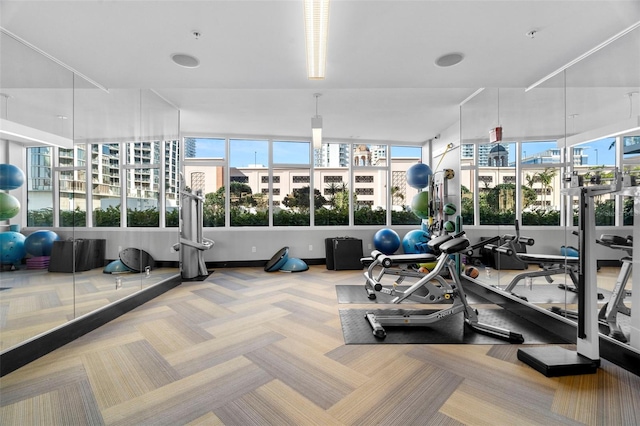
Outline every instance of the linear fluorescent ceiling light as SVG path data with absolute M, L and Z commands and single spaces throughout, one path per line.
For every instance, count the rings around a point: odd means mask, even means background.
M 307 58 L 307 66 L 308 78 L 312 80 L 321 80 L 325 78 L 326 58 L 328 31 L 329 9 L 330 0 L 304 0 L 305 30 L 305 35 Z
M 315 93 L 314 96 L 316 99 L 316 114 L 311 120 L 312 126 L 312 141 L 314 149 L 319 149 L 322 145 L 322 117 L 318 115 L 318 98 L 322 95 L 319 93 Z

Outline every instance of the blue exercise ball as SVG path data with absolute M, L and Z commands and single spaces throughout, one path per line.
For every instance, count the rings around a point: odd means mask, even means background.
M 428 241 L 430 240 L 429 233 L 424 231 L 420 229 L 416 229 L 408 232 L 402 239 L 402 244 L 403 250 L 405 254 L 413 254 L 426 253 L 431 252 L 427 245 Z
M 9 231 L 0 233 L 0 264 L 17 264 L 26 256 L 25 243 L 25 236 L 18 232 Z
M 25 175 L 23 171 L 19 168 L 14 165 L 10 164 L 0 164 L 0 190 L 4 190 L 7 191 L 16 189 L 23 185 L 25 181 Z
M 394 230 L 387 228 L 383 228 L 376 232 L 374 236 L 374 245 L 375 249 L 385 254 L 389 255 L 393 254 L 397 251 L 400 246 L 401 242 L 399 235 Z
M 416 163 L 408 169 L 406 173 L 406 177 L 408 185 L 414 188 L 418 189 L 422 189 L 427 187 L 429 183 L 429 178 L 432 174 L 431 168 L 427 165 L 423 163 Z
M 26 237 L 25 244 L 25 248 L 27 253 L 35 257 L 46 256 L 50 256 L 53 246 L 53 242 L 60 239 L 58 235 L 54 232 L 49 230 L 38 230 Z

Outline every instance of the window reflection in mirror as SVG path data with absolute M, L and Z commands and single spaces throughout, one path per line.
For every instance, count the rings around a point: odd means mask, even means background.
M 478 190 L 475 180 L 475 144 L 461 144 L 460 158 L 461 170 L 460 174 L 461 206 L 461 214 L 464 225 L 475 225 L 475 220 L 474 195 Z
M 93 225 L 97 227 L 120 227 L 121 221 L 121 181 L 120 172 L 121 168 L 120 157 L 120 144 L 92 144 L 91 155 L 92 185 L 92 203 Z
M 53 147 L 35 147 L 27 149 L 27 226 L 32 227 L 50 227 L 54 225 L 53 202 Z
M 628 176 L 629 183 L 639 185 L 640 183 L 640 136 L 626 136 L 622 138 L 623 144 L 623 167 L 622 167 L 624 174 Z M 623 197 L 623 224 L 626 226 L 630 226 L 634 224 L 634 211 L 633 209 L 634 201 L 632 197 Z
M 515 220 L 516 206 L 515 155 L 515 143 L 501 143 L 494 144 L 484 144 L 478 145 L 479 196 L 480 225 L 513 225 Z
M 522 204 L 522 225 L 551 226 L 559 226 L 561 217 L 562 161 L 562 149 L 557 147 L 556 141 L 525 142 L 521 144 L 521 159 Z
M 585 185 L 608 185 L 612 183 L 616 166 L 616 138 L 603 138 L 595 141 L 577 145 L 572 147 L 573 155 L 573 171 L 583 177 Z M 616 226 L 616 194 L 605 194 L 596 197 L 594 200 L 595 206 L 595 220 L 596 226 Z M 574 207 L 574 224 L 577 224 L 577 209 Z M 578 199 L 574 198 L 574 206 Z

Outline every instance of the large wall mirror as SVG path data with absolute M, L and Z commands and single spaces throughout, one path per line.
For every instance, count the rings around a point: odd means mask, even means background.
M 460 125 L 461 145 L 461 203 L 463 219 L 472 242 L 517 234 L 531 238 L 532 245 L 514 244 L 512 248 L 523 254 L 512 256 L 480 250 L 472 261 L 480 268 L 479 281 L 526 298 L 528 302 L 571 319 L 577 306 L 576 287 L 578 248 L 578 199 L 566 194 L 571 176 L 580 176 L 585 185 L 606 185 L 612 182 L 615 170 L 623 170 L 625 186 L 640 182 L 640 31 L 636 28 L 532 88 L 485 88 L 461 105 Z M 600 195 L 594 200 L 596 233 L 604 240 L 591 243 L 588 249 L 595 251 L 599 263 L 597 282 L 601 296 L 599 307 L 607 303 L 617 283 L 624 282 L 624 305 L 630 307 L 633 276 L 628 272 L 633 261 L 632 251 L 622 245 L 624 239 L 631 245 L 635 229 L 634 205 L 638 199 L 628 192 Z M 630 333 L 630 311 L 621 307 L 618 313 L 619 340 L 628 342 Z M 536 254 L 550 259 L 543 268 L 536 262 Z M 499 140 L 491 141 L 490 131 L 501 128 Z M 601 333 L 611 334 L 609 327 L 602 321 Z M 545 270 L 557 270 L 556 274 L 545 275 Z M 506 244 L 503 237 L 497 244 Z
M 107 89 L 99 87 L 66 67 L 54 62 L 10 35 L 1 32 L 1 88 L 2 147 L 0 161 L 22 184 L 1 188 L 4 198 L 9 195 L 19 203 L 19 211 L 15 215 L 4 214 L 0 220 L 2 244 L 0 299 L 0 349 L 2 353 L 50 330 L 178 275 L 178 255 L 172 247 L 178 240 L 180 172 L 179 118 L 178 110 L 149 89 Z

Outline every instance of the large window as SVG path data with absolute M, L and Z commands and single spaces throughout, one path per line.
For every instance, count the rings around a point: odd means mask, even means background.
M 272 176 L 274 182 L 272 194 L 273 226 L 310 226 L 312 206 L 316 209 L 322 208 L 327 202 L 316 185 L 312 185 L 310 161 L 310 154 L 311 146 L 309 142 L 289 141 L 273 141 L 273 159 Z M 268 191 L 269 186 L 265 185 L 266 190 L 265 205 L 269 202 Z
M 178 184 L 183 191 L 199 194 L 204 197 L 203 210 L 203 227 L 224 227 L 226 218 L 226 202 L 227 198 L 224 178 L 226 166 L 226 139 L 220 138 L 196 138 L 186 137 L 184 143 L 183 183 L 178 178 Z M 173 218 L 172 214 L 167 216 Z
M 269 144 L 267 140 L 229 139 L 229 146 L 230 152 L 229 161 L 230 167 L 229 178 L 230 226 L 269 226 L 269 209 L 268 200 L 261 191 L 259 173 L 268 173 L 269 167 Z
M 422 161 L 422 147 L 395 146 L 391 146 L 390 166 L 391 178 L 390 186 L 391 222 L 392 225 L 418 225 L 422 222 L 419 217 L 412 213 L 410 207 L 413 197 L 418 193 L 417 189 L 413 188 L 407 184 L 407 170 L 412 166 Z
M 314 181 L 315 189 L 320 192 L 321 200 L 321 205 L 316 205 L 314 213 L 314 225 L 319 226 L 328 226 L 349 225 L 349 215 L 351 195 L 350 184 L 351 145 L 344 143 L 323 143 L 320 149 L 314 149 Z
M 204 227 L 247 226 L 338 226 L 361 225 L 384 226 L 420 225 L 421 220 L 411 213 L 410 204 L 417 190 L 406 184 L 407 169 L 422 160 L 422 147 L 333 143 L 326 143 L 313 151 L 310 142 L 214 138 L 186 138 L 182 141 L 155 141 L 76 144 L 72 149 L 32 148 L 28 149 L 27 182 L 28 199 L 27 218 L 29 226 L 158 227 L 178 227 L 179 223 L 180 189 L 204 196 L 203 223 Z M 601 139 L 572 147 L 567 156 L 555 141 L 529 141 L 492 144 L 462 144 L 460 151 L 460 168 L 455 172 L 460 182 L 460 214 L 465 225 L 512 226 L 515 219 L 528 226 L 556 226 L 577 224 L 577 200 L 563 195 L 564 177 L 569 166 L 589 184 L 606 184 L 611 181 L 616 164 L 620 164 L 628 179 L 640 179 L 639 136 Z M 601 226 L 631 225 L 633 221 L 633 200 L 613 194 L 596 197 L 596 225 Z M 185 160 L 181 166 L 181 149 Z M 53 193 L 59 197 L 53 204 Z
M 351 195 L 353 202 L 353 225 L 385 225 L 387 221 L 387 202 L 391 191 L 388 166 L 388 145 L 371 145 L 359 144 L 352 146 L 352 169 L 354 177 L 354 182 Z

